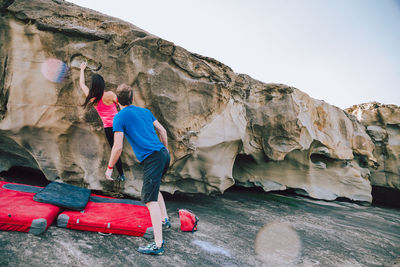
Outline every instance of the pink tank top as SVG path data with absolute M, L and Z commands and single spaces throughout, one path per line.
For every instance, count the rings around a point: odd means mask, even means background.
M 104 128 L 111 127 L 113 126 L 113 119 L 116 113 L 118 113 L 118 111 L 116 107 L 116 104 L 114 103 L 110 105 L 105 105 L 101 98 L 100 100 L 95 107 L 99 115 L 103 122 L 104 126 Z

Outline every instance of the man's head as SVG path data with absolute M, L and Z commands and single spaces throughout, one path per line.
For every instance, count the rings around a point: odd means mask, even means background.
M 122 84 L 118 86 L 116 94 L 118 99 L 119 104 L 123 106 L 127 106 L 132 104 L 133 100 L 133 89 L 129 86 L 126 84 Z

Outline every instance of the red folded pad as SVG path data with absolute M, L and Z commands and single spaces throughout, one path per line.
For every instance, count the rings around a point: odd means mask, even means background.
M 49 204 L 37 202 L 33 200 L 33 196 L 43 188 L 40 187 L 11 183 L 0 181 L 0 230 L 14 231 L 27 232 L 35 234 L 39 234 L 45 231 L 50 226 L 61 210 L 59 207 Z
M 57 221 L 57 226 L 71 229 L 107 233 L 149 237 L 153 236 L 153 230 L 150 215 L 148 209 L 142 202 L 126 199 L 120 199 L 100 196 L 92 194 L 84 210 L 80 211 L 74 211 L 66 210 L 59 215 Z

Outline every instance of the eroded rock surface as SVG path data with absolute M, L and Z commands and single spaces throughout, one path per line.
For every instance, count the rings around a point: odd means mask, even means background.
M 150 109 L 167 129 L 172 160 L 171 166 L 161 190 L 205 193 L 222 192 L 236 183 L 247 186 L 261 186 L 266 191 L 294 188 L 300 193 L 316 198 L 332 200 L 340 197 L 371 202 L 370 170 L 376 167 L 379 155 L 374 148 L 374 144 L 361 123 L 341 110 L 323 101 L 313 99 L 298 89 L 283 84 L 263 83 L 243 74 L 237 74 L 230 68 L 214 59 L 195 54 L 123 21 L 62 1 L 33 0 L 29 1 L 2 1 L 0 24 L 1 31 L 0 77 L 0 171 L 7 170 L 15 165 L 40 169 L 50 181 L 58 177 L 69 183 L 107 191 L 114 187 L 103 178 L 110 150 L 102 129 L 101 122 L 94 110 L 85 110 L 80 107 L 85 97 L 79 88 L 79 64 L 88 61 L 87 82 L 93 73 L 99 73 L 105 78 L 107 90 L 114 90 L 122 82 L 132 85 L 135 89 L 135 104 Z M 142 171 L 126 141 L 126 146 L 122 158 L 128 179 L 123 186 L 123 193 L 134 196 L 140 196 Z M 66 63 L 70 69 L 68 78 L 59 83 L 49 82 L 41 73 L 41 66 L 47 58 L 56 58 Z
M 379 167 L 371 170 L 371 183 L 374 185 L 392 188 L 400 190 L 400 107 L 395 105 L 386 105 L 374 102 L 353 106 L 345 110 L 349 113 L 355 116 L 365 126 L 375 145 L 375 148 L 373 152 L 374 156 L 377 160 Z

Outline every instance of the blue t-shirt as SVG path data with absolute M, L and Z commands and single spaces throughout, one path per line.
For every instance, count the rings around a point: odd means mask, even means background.
M 138 160 L 141 162 L 148 156 L 154 152 L 158 151 L 164 147 L 163 143 L 160 140 L 155 130 L 153 123 L 156 119 L 153 115 L 150 110 L 132 105 L 124 108 L 114 116 L 113 123 L 113 132 L 123 132 L 127 138 Z

